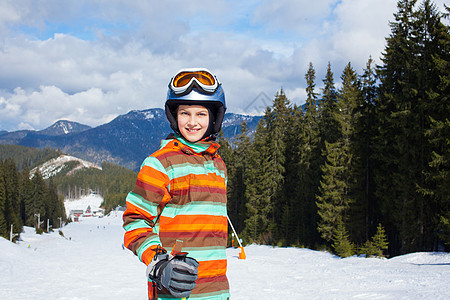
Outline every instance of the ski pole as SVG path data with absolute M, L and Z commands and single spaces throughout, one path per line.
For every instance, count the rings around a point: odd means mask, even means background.
M 241 252 L 239 254 L 239 259 L 246 259 L 246 257 L 245 253 L 244 248 L 243 248 L 239 238 L 234 228 L 230 219 L 227 214 L 227 218 L 230 225 L 238 241 L 240 248 Z

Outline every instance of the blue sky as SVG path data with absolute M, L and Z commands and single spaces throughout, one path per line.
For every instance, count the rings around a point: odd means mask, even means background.
M 225 90 L 229 112 L 254 114 L 262 112 L 261 105 L 249 106 L 262 92 L 272 98 L 281 87 L 292 102 L 302 104 L 305 100 L 305 75 L 309 62 L 313 63 L 317 74 L 316 84 L 319 93 L 328 61 L 330 62 L 337 82 L 345 65 L 349 62 L 360 75 L 370 55 L 378 62 L 385 45 L 385 38 L 390 32 L 388 24 L 396 10 L 396 0 L 336 0 L 220 1 L 86 0 L 0 0 L 0 112 L 0 130 L 43 129 L 63 118 L 92 126 L 97 126 L 131 110 L 163 107 L 168 82 L 177 70 L 188 67 L 207 67 L 217 75 Z M 436 5 L 442 10 L 444 0 L 436 0 Z

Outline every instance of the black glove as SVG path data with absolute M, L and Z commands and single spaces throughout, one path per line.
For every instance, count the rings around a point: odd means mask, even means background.
M 163 285 L 173 296 L 178 298 L 189 297 L 192 289 L 195 287 L 195 282 L 197 278 L 197 268 L 199 264 L 196 260 L 190 257 L 187 257 L 187 253 L 181 253 L 176 255 L 170 259 L 168 254 L 164 252 L 158 252 L 155 256 L 151 263 L 147 266 L 147 276 L 155 283 L 160 291 Z

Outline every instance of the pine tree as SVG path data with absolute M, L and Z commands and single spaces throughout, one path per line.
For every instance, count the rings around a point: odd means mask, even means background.
M 279 227 L 282 222 L 284 209 L 286 205 L 286 200 L 284 194 L 285 158 L 287 134 L 286 128 L 291 125 L 290 123 L 292 111 L 290 107 L 290 103 L 282 89 L 275 97 L 272 106 L 267 108 L 264 116 L 259 123 L 256 130 L 254 141 L 250 150 L 250 158 L 248 162 L 249 169 L 248 176 L 246 180 L 246 197 L 248 200 L 246 207 L 249 215 L 245 221 L 246 227 L 246 234 L 252 241 L 267 244 L 274 244 L 282 234 Z
M 353 255 L 355 251 L 355 249 L 354 245 L 350 242 L 349 237 L 349 235 L 346 230 L 344 224 L 341 219 L 334 231 L 333 238 L 333 250 L 334 248 L 336 254 L 341 257 L 343 258 L 348 257 Z
M 278 245 L 296 245 L 300 244 L 300 234 L 301 223 L 306 221 L 303 212 L 305 203 L 301 200 L 300 190 L 301 180 L 298 175 L 299 173 L 299 161 L 298 152 L 301 139 L 300 135 L 302 119 L 302 109 L 295 104 L 291 111 L 287 116 L 287 124 L 285 128 L 285 143 L 286 147 L 284 155 L 285 157 L 284 168 L 285 170 L 282 191 L 282 199 L 281 203 L 282 213 L 280 221 L 278 221 L 279 225 Z M 302 243 L 305 236 L 302 235 Z
M 411 64 L 413 60 L 411 36 L 412 29 L 413 7 L 416 1 L 399 1 L 397 5 L 399 11 L 395 15 L 396 22 L 391 23 L 391 34 L 387 41 L 387 45 L 382 60 L 384 65 L 377 69 L 381 83 L 380 88 L 380 95 L 377 105 L 377 117 L 379 121 L 379 132 L 377 136 L 377 166 L 375 178 L 376 182 L 376 195 L 379 200 L 381 212 L 385 215 L 385 219 L 390 229 L 390 240 L 394 242 L 394 250 L 405 252 L 412 248 L 410 244 L 412 236 L 407 238 L 407 226 L 415 226 L 414 202 L 412 195 L 415 190 L 411 188 L 412 178 L 410 178 L 413 165 L 411 160 L 415 154 L 409 152 L 415 148 L 410 146 L 409 134 L 410 129 L 404 125 L 413 123 L 410 107 L 411 103 L 410 98 L 415 94 L 411 82 Z
M 355 118 L 353 141 L 353 153 L 354 155 L 353 168 L 355 202 L 352 206 L 352 227 L 359 230 L 352 230 L 352 240 L 358 242 L 369 239 L 375 230 L 375 224 L 380 217 L 376 204 L 374 193 L 373 172 L 374 164 L 373 160 L 374 139 L 376 135 L 377 121 L 375 118 L 375 103 L 377 95 L 376 76 L 373 66 L 374 62 L 370 57 L 365 68 L 363 74 L 360 78 L 361 88 L 361 95 L 357 98 L 357 102 L 354 111 L 354 120 Z
M 381 83 L 379 101 L 377 105 L 377 117 L 380 121 L 377 146 L 376 194 L 380 201 L 381 212 L 385 215 L 388 234 L 392 245 L 391 249 L 395 254 L 436 249 L 437 232 L 435 199 L 429 194 L 421 192 L 420 187 L 426 186 L 426 174 L 430 169 L 429 163 L 432 159 L 433 146 L 426 137 L 426 132 L 432 127 L 430 118 L 441 118 L 447 111 L 443 110 L 448 93 L 442 93 L 442 80 L 446 72 L 441 68 L 443 61 L 448 60 L 448 40 L 448 27 L 442 26 L 440 15 L 429 1 L 424 1 L 417 11 L 413 11 L 416 1 L 403 0 L 397 3 L 398 11 L 395 15 L 395 22 L 390 23 L 392 33 L 387 40 L 387 45 L 382 59 L 383 64 L 378 71 Z
M 28 168 L 26 167 L 22 172 L 20 176 L 20 187 L 19 192 L 21 204 L 21 216 L 23 224 L 27 226 L 33 227 L 35 223 L 34 210 L 33 188 L 33 184 L 30 178 L 30 173 Z
M 341 208 L 341 201 L 338 199 L 343 190 L 337 191 L 332 191 L 333 187 L 340 179 L 338 174 L 339 165 L 343 163 L 343 157 L 337 153 L 340 147 L 338 140 L 339 136 L 339 124 L 336 119 L 337 103 L 337 93 L 334 86 L 334 80 L 330 62 L 328 63 L 326 75 L 323 81 L 324 87 L 322 90 L 322 98 L 318 101 L 319 115 L 318 113 L 319 141 L 318 152 L 321 153 L 320 162 L 321 179 L 320 183 L 319 190 L 316 196 L 319 219 L 317 228 L 322 238 L 331 243 L 333 236 L 333 231 L 337 224 Z
M 439 228 L 441 231 L 439 234 L 440 239 L 442 240 L 445 246 L 445 250 L 447 253 L 449 248 L 450 250 L 450 209 L 446 209 L 448 210 L 441 215 L 440 214 L 439 223 Z M 448 207 L 448 203 L 447 206 Z
M 322 238 L 329 242 L 333 240 L 334 229 L 338 226 L 340 222 L 344 222 L 344 219 L 349 207 L 349 201 L 347 201 L 347 195 L 348 187 L 346 183 L 346 175 L 344 166 L 348 164 L 348 156 L 343 152 L 339 142 L 333 143 L 326 142 L 327 161 L 322 168 L 323 173 L 319 193 L 317 196 L 318 215 L 321 217 L 318 223 L 318 230 L 321 234 Z
M 224 158 L 227 165 L 228 175 L 228 185 L 227 189 L 228 201 L 228 213 L 233 222 L 235 229 L 239 234 L 245 227 L 246 209 L 247 198 L 245 193 L 246 189 L 246 185 L 245 185 L 248 169 L 248 160 L 251 143 L 246 122 L 244 121 L 241 125 L 240 133 L 235 140 L 235 147 L 233 150 L 229 159 Z M 230 165 L 227 161 L 233 162 Z
M 341 223 L 345 228 L 348 224 L 350 207 L 354 201 L 354 196 L 352 193 L 353 184 L 352 151 L 352 140 L 354 124 L 353 114 L 359 95 L 357 76 L 349 63 L 342 74 L 343 87 L 339 94 L 337 105 L 337 109 L 333 112 L 332 117 L 338 125 L 338 139 L 333 143 L 325 142 L 326 163 L 322 168 L 323 173 L 321 183 L 320 191 L 317 200 L 318 211 L 320 218 L 318 229 L 324 239 L 330 242 L 333 238 L 334 229 Z
M 35 214 L 39 214 L 41 222 L 43 221 L 46 214 L 46 204 L 48 197 L 48 189 L 42 176 L 39 172 L 35 172 L 32 180 L 33 188 L 32 192 L 30 212 L 30 216 L 32 215 L 34 219 L 34 224 L 37 224 Z M 37 228 L 45 228 L 42 224 Z
M 4 162 L 5 166 L 6 174 L 6 196 L 5 211 L 8 229 L 12 224 L 15 232 L 22 232 L 22 221 L 20 217 L 20 208 L 19 185 L 19 174 L 17 171 L 15 162 L 11 159 Z
M 345 227 L 349 230 L 352 242 L 362 242 L 368 238 L 366 236 L 368 229 L 366 221 L 367 211 L 367 201 L 365 197 L 365 190 L 362 190 L 358 181 L 360 174 L 360 165 L 362 164 L 363 158 L 357 150 L 358 146 L 356 142 L 358 129 L 357 126 L 362 114 L 357 110 L 362 100 L 362 94 L 360 88 L 360 82 L 356 73 L 349 62 L 343 72 L 341 77 L 342 81 L 342 87 L 338 93 L 338 97 L 337 110 L 335 114 L 340 126 L 340 136 L 338 140 L 340 142 L 341 150 L 345 156 L 344 166 L 342 165 L 344 177 L 343 179 L 346 186 L 346 195 L 341 195 L 349 208 L 345 213 Z
M 297 169 L 297 184 L 294 186 L 298 201 L 293 208 L 299 210 L 296 218 L 298 237 L 297 243 L 313 247 L 315 243 L 319 242 L 320 237 L 317 231 L 317 207 L 315 203 L 320 183 L 321 172 L 320 167 L 321 161 L 320 144 L 317 101 L 318 95 L 315 91 L 315 71 L 311 62 L 305 77 L 307 85 L 306 89 L 307 97 L 303 114 L 296 118 L 300 124 L 298 126 L 298 136 L 299 140 L 297 143 L 298 147 L 297 162 L 295 166 Z
M 22 222 L 20 218 L 20 207 L 18 190 L 19 186 L 18 178 L 18 174 L 15 163 L 11 158 L 6 160 L 0 160 L 0 235 L 9 238 L 9 233 L 12 224 L 14 232 L 22 232 Z
M 268 145 L 272 145 L 271 150 L 271 157 L 269 163 L 269 175 L 272 179 L 272 199 L 273 205 L 272 226 L 271 230 L 275 235 L 275 239 L 279 241 L 281 245 L 286 243 L 286 236 L 280 223 L 282 223 L 283 217 L 290 205 L 290 195 L 289 190 L 293 187 L 287 184 L 286 179 L 290 179 L 297 174 L 292 172 L 287 173 L 288 153 L 292 154 L 296 151 L 291 140 L 292 134 L 292 130 L 294 127 L 293 110 L 290 102 L 282 89 L 276 95 L 272 107 L 272 117 L 267 120 L 271 120 L 269 128 Z M 288 158 L 291 159 L 293 155 Z
M 217 142 L 220 144 L 219 153 L 221 157 L 224 161 L 227 167 L 227 170 L 230 169 L 233 164 L 233 150 L 228 139 L 224 138 L 223 131 L 221 130 L 218 135 Z
M 7 238 L 7 234 L 8 230 L 7 225 L 6 212 L 5 210 L 7 193 L 6 192 L 6 186 L 5 169 L 3 164 L 1 160 L 0 161 L 0 236 Z
M 423 44 L 422 56 L 427 58 L 422 65 L 423 76 L 421 80 L 432 84 L 427 84 L 423 97 L 427 99 L 424 106 L 427 112 L 425 136 L 430 146 L 431 155 L 427 164 L 428 168 L 424 171 L 425 176 L 424 183 L 420 187 L 420 193 L 430 198 L 427 203 L 432 205 L 435 209 L 430 212 L 431 224 L 427 227 L 432 227 L 446 246 L 446 250 L 450 250 L 450 228 L 449 224 L 450 212 L 450 187 L 449 171 L 450 151 L 449 147 L 450 125 L 448 114 L 450 110 L 450 35 L 449 26 L 443 24 L 440 19 L 445 16 L 448 20 L 450 14 L 450 10 L 448 6 L 446 15 L 436 13 L 436 7 L 429 1 L 424 1 L 419 12 L 420 25 L 416 39 L 420 38 L 418 43 Z M 427 236 L 432 236 L 431 231 Z
M 324 150 L 325 148 L 325 141 L 329 143 L 334 143 L 339 137 L 339 133 L 338 124 L 333 114 L 334 114 L 337 108 L 337 93 L 334 85 L 334 81 L 333 74 L 331 69 L 331 65 L 332 64 L 328 63 L 325 79 L 323 79 L 324 87 L 322 90 L 322 98 L 318 101 L 319 111 L 319 123 L 321 142 L 321 149 Z
M 433 120 L 446 121 L 450 110 L 449 99 L 450 89 L 448 84 L 450 72 L 449 68 L 450 60 L 450 37 L 449 26 L 445 26 L 441 21 L 442 14 L 438 12 L 435 5 L 429 0 L 424 0 L 416 13 L 415 29 L 412 39 L 418 47 L 418 57 L 416 65 L 418 91 L 419 111 L 421 126 L 421 138 L 426 137 L 430 129 L 434 127 Z M 422 208 L 419 214 L 422 219 L 420 223 L 419 231 L 422 235 L 422 249 L 429 250 L 437 250 L 436 244 L 440 228 L 436 216 L 445 214 L 450 207 L 448 193 L 447 199 L 426 194 L 422 194 L 421 201 Z M 422 175 L 434 171 L 432 163 L 436 151 L 442 150 L 432 140 L 425 138 L 419 150 L 425 153 L 420 156 L 422 160 L 421 176 L 417 176 L 416 186 L 427 186 L 427 177 Z
M 245 236 L 250 242 L 261 243 L 272 242 L 267 237 L 273 209 L 271 199 L 271 190 L 270 181 L 266 175 L 266 170 L 268 169 L 270 150 L 266 142 L 268 134 L 268 131 L 265 118 L 260 120 L 257 126 L 254 139 L 249 151 L 248 166 L 248 170 L 246 174 L 245 186 L 246 186 L 245 194 L 248 201 L 246 204 L 247 214 L 245 221 Z
M 48 188 L 48 207 L 46 213 L 47 217 L 50 221 L 50 224 L 52 224 L 52 227 L 55 228 L 59 226 L 59 218 L 61 218 L 65 221 L 65 213 L 64 204 L 63 202 L 58 195 L 57 190 L 57 188 L 54 182 L 52 176 L 50 179 L 49 177 Z
M 431 128 L 426 132 L 426 136 L 428 137 L 431 144 L 435 146 L 435 151 L 433 149 L 431 161 L 429 162 L 430 170 L 425 172 L 427 188 L 423 188 L 419 191 L 427 195 L 430 195 L 435 202 L 435 206 L 439 209 L 436 213 L 437 217 L 437 228 L 439 231 L 439 237 L 445 245 L 447 251 L 450 247 L 450 164 L 450 120 L 438 121 L 431 119 Z
M 375 251 L 375 256 L 380 257 L 384 257 L 383 252 L 383 251 L 388 249 L 388 244 L 387 237 L 385 231 L 385 230 L 381 224 L 382 223 L 379 223 L 375 234 L 372 238 L 372 244 L 376 252 Z
M 385 232 L 385 230 L 381 224 L 379 222 L 376 233 L 373 235 L 371 240 L 367 240 L 363 246 L 361 248 L 359 252 L 366 255 L 366 257 L 385 257 L 384 253 L 383 252 L 388 249 L 388 244 L 387 236 Z

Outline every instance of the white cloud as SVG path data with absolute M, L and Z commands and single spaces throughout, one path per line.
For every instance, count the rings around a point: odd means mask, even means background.
M 261 5 L 256 10 L 254 16 L 254 22 L 263 24 L 269 28 L 267 29 L 276 31 L 280 30 L 288 32 L 298 32 L 302 36 L 307 36 L 316 35 L 320 29 L 322 23 L 329 15 L 334 4 L 340 1 L 334 0 L 322 0 L 318 1 L 300 0 L 286 0 L 270 1 L 262 1 Z
M 396 5 L 394 1 L 390 0 L 369 0 L 365 1 L 351 0 L 343 0 L 341 4 L 335 9 L 336 17 L 336 21 L 333 25 L 333 30 L 331 30 L 331 35 L 333 39 L 334 48 L 339 55 L 348 61 L 354 60 L 362 67 L 361 63 L 367 60 L 370 54 L 378 63 L 380 54 L 384 50 L 385 38 L 390 34 L 389 21 L 393 19 L 393 13 L 396 9 Z
M 3 1 L 1 2 L 0 3 L 0 27 L 2 27 L 6 25 L 6 23 L 12 23 L 17 22 L 20 18 L 19 11 L 15 9 L 12 5 L 13 1 Z
M 129 1 L 121 0 L 59 1 L 6 0 L 0 2 L 0 66 L 0 129 L 13 130 L 20 128 L 42 129 L 63 118 L 94 126 L 109 120 L 114 116 L 136 109 L 163 107 L 169 78 L 179 69 L 186 67 L 204 66 L 215 72 L 224 85 L 230 112 L 242 112 L 262 92 L 272 98 L 281 87 L 296 104 L 304 101 L 305 74 L 309 62 L 313 62 L 317 72 L 316 86 L 320 87 L 329 60 L 337 79 L 347 63 L 351 61 L 357 72 L 361 72 L 370 55 L 377 60 L 384 48 L 384 38 L 391 32 L 388 23 L 396 9 L 394 0 L 320 0 L 311 2 L 306 0 L 252 1 L 170 1 Z M 442 6 L 443 0 L 437 0 L 438 5 Z
M 42 86 L 36 91 L 29 92 L 17 87 L 11 95 L 7 98 L 0 98 L 0 123 L 3 128 L 19 123 L 20 129 L 41 129 L 49 126 L 54 122 L 61 119 L 74 120 L 99 125 L 103 122 L 110 121 L 107 116 L 100 116 L 96 112 L 104 108 L 102 98 L 108 97 L 100 89 L 95 88 L 71 95 L 54 86 Z

